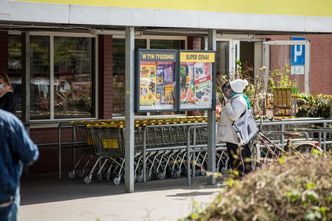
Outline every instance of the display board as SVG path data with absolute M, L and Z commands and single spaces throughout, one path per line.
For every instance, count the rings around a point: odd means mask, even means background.
M 137 58 L 138 58 L 136 75 L 136 111 L 140 112 L 163 111 L 176 111 L 176 103 L 175 99 L 176 95 L 176 91 L 177 65 L 177 58 L 178 50 L 161 50 L 139 49 Z
M 180 51 L 179 54 L 180 59 L 179 60 L 179 110 L 206 110 L 214 108 L 215 104 L 214 100 L 215 98 L 215 91 L 213 89 L 215 82 L 215 76 L 213 72 L 214 65 L 215 61 L 215 51 Z

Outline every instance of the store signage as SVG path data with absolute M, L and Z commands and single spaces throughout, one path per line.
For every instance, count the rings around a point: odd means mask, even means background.
M 215 60 L 215 52 L 211 51 L 180 51 L 179 54 L 180 59 L 179 76 L 179 102 L 179 110 L 203 110 L 212 109 L 214 105 L 215 90 L 213 90 L 214 82 L 214 77 L 213 68 Z
M 297 75 L 298 74 L 304 74 L 305 56 L 305 45 L 292 45 L 291 48 L 291 74 Z M 303 37 L 298 37 L 294 36 L 290 38 L 292 39 L 290 40 L 305 40 L 305 38 Z
M 138 49 L 138 58 L 136 76 L 136 110 L 139 112 L 164 111 L 176 111 L 176 106 L 175 96 L 176 94 L 176 74 L 177 50 L 158 50 Z
M 233 1 L 225 0 L 210 0 L 208 5 L 205 1 L 197 0 L 186 0 L 182 1 L 174 0 L 163 1 L 145 0 L 128 0 L 124 1 L 110 0 L 15 0 L 19 2 L 26 2 L 56 4 L 77 5 L 106 7 L 125 8 L 155 9 L 162 10 L 186 10 L 195 11 L 218 12 L 261 14 L 282 15 L 307 16 L 332 16 L 332 5 L 332 1 L 326 0 L 319 0 L 311 1 L 307 0 L 301 2 L 301 6 L 300 8 L 298 0 L 287 0 L 287 6 L 285 6 L 286 1 L 277 1 L 255 0 L 247 1 L 249 0 L 237 0 L 235 5 Z

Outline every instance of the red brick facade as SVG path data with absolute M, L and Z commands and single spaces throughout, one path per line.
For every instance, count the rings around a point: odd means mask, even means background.
M 112 118 L 112 112 L 113 108 L 112 103 L 112 91 L 113 75 L 112 52 L 112 36 L 108 35 L 104 35 L 99 37 L 99 61 L 98 65 L 99 73 L 99 83 L 98 87 L 99 95 L 99 119 L 108 119 Z
M 310 93 L 315 94 L 332 94 L 332 34 L 311 34 L 309 35 L 298 35 L 304 37 L 311 42 L 310 53 Z M 271 46 L 271 70 L 278 68 L 283 67 L 285 63 L 290 64 L 290 46 Z M 304 87 L 304 75 L 296 75 L 291 78 L 297 80 L 299 88 L 303 91 Z M 266 36 L 264 37 L 269 38 L 272 40 L 290 40 L 291 36 L 289 35 L 276 35 L 272 36 Z
M 58 171 L 58 149 L 57 145 L 58 139 L 58 132 L 57 128 L 43 128 L 39 129 L 30 129 L 30 135 L 33 141 L 38 144 L 41 144 L 39 147 L 40 155 L 39 159 L 34 165 L 29 168 L 31 172 L 36 173 L 53 172 Z M 69 149 L 65 149 L 62 153 L 62 160 L 63 168 L 67 170 L 72 168 L 72 153 Z M 71 141 L 72 137 L 71 129 L 63 129 L 61 134 L 61 138 L 62 142 Z M 53 144 L 54 145 L 48 145 L 46 146 L 42 144 Z
M 200 37 L 196 37 L 188 36 L 187 39 L 187 49 L 190 50 L 199 50 L 203 49 L 201 47 L 202 44 L 201 43 L 202 38 Z
M 0 31 L 0 72 L 8 73 L 8 33 L 4 31 Z

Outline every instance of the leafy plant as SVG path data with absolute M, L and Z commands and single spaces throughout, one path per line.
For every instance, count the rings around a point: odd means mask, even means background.
M 317 96 L 306 94 L 301 94 L 298 96 L 297 103 L 298 109 L 296 115 L 298 117 L 320 117 L 325 118 L 329 117 L 330 113 L 330 104 L 332 99 L 332 95 L 317 95 Z
M 271 71 L 271 76 L 270 80 L 269 85 L 271 89 L 278 88 L 297 88 L 297 84 L 295 80 L 291 80 L 289 76 L 290 76 L 290 70 L 288 64 L 284 64 L 286 65 L 282 68 L 280 69 L 275 69 Z
M 254 220 L 268 221 L 273 220 L 332 220 L 332 175 L 332 166 L 331 162 L 332 158 L 332 154 L 327 154 L 318 159 L 309 155 L 300 157 L 288 156 L 286 162 L 282 164 L 276 163 L 247 175 L 242 180 L 238 181 L 238 185 L 231 185 L 225 186 L 222 192 L 209 205 L 204 211 L 197 214 L 197 212 L 192 216 L 187 216 L 184 220 L 204 221 L 207 220 L 241 220 L 245 221 Z M 306 167 L 302 165 L 310 165 L 310 167 Z

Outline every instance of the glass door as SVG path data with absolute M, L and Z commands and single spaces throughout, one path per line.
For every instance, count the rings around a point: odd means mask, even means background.
M 217 72 L 217 76 L 221 75 L 225 75 L 229 77 L 231 79 L 233 79 L 237 70 L 237 62 L 240 58 L 240 41 L 238 40 L 234 40 L 228 39 L 230 40 L 221 40 L 217 41 L 216 62 Z

